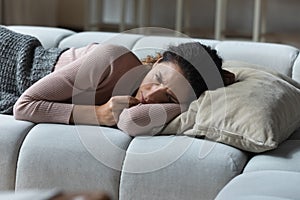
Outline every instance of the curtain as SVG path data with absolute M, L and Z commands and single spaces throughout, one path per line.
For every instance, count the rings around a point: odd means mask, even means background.
M 56 26 L 57 22 L 56 18 L 57 8 L 57 0 L 0 0 L 2 1 L 3 9 L 4 13 L 1 12 L 3 17 L 2 22 L 7 25 L 19 24 L 26 25 L 37 25 L 52 26 Z

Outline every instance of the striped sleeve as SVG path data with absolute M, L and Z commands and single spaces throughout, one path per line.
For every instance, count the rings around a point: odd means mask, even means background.
M 107 68 L 114 59 L 130 51 L 124 47 L 122 47 L 106 44 L 108 45 L 101 45 L 97 48 L 84 56 L 84 53 L 78 58 L 41 79 L 31 86 L 23 93 L 14 106 L 14 118 L 20 120 L 27 120 L 36 123 L 41 123 L 45 122 L 50 123 L 60 123 L 69 124 L 74 105 L 91 105 L 90 102 L 95 103 L 95 92 L 98 88 L 98 84 L 101 84 L 106 77 Z M 98 92 L 102 94 L 103 90 Z M 94 95 L 92 98 L 90 94 Z M 74 96 L 76 101 L 74 103 Z
M 119 119 L 117 127 L 129 135 L 133 136 L 142 135 L 154 135 L 160 132 L 164 126 L 168 123 L 174 118 L 181 113 L 181 109 L 179 104 L 138 104 L 138 105 L 130 108 L 124 109 L 122 113 L 120 114 Z

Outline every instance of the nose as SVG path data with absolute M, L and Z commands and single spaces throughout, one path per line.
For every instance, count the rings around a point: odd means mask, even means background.
M 144 99 L 146 103 L 164 103 L 168 102 L 168 97 L 167 99 L 166 93 L 168 88 L 165 86 L 161 84 L 159 85 L 153 84 L 147 89 L 149 90 L 144 91 Z

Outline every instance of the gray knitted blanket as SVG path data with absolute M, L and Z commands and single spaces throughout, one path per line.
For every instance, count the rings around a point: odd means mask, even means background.
M 22 93 L 34 83 L 48 74 L 52 72 L 54 66 L 59 56 L 64 50 L 57 48 L 44 49 L 38 39 L 34 37 L 17 33 L 0 26 L 0 100 L 0 114 L 13 114 L 13 106 Z

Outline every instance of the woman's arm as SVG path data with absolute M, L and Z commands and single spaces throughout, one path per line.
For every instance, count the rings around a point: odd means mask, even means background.
M 179 104 L 173 104 L 139 104 L 136 106 L 126 109 L 120 114 L 118 124 L 117 123 L 118 128 L 132 136 L 143 135 L 154 135 L 160 132 L 164 126 L 168 123 L 174 118 L 181 113 L 181 109 Z
M 110 126 L 114 126 L 118 123 L 120 113 L 125 109 L 123 108 L 128 108 L 138 104 L 139 100 L 133 97 L 129 96 L 112 96 L 108 102 L 100 106 L 91 106 L 75 105 L 71 116 L 70 121 L 72 124 L 76 124 L 80 123 L 80 124 L 103 125 Z
M 14 106 L 14 115 L 15 119 L 31 121 L 35 123 L 48 122 L 53 123 L 51 122 L 63 123 L 68 124 L 70 116 L 72 112 L 74 105 L 68 102 L 67 101 L 72 97 L 74 80 L 73 81 L 72 75 L 74 75 L 76 70 L 70 70 L 65 69 L 60 71 L 62 73 L 54 72 L 43 78 L 37 82 L 25 91 L 18 100 Z
M 99 124 L 98 120 L 93 111 L 99 107 L 92 105 L 84 105 L 78 102 L 72 102 L 73 97 L 87 90 L 95 91 L 99 83 L 108 75 L 109 71 L 106 70 L 109 65 L 122 55 L 128 55 L 129 50 L 124 47 L 112 45 L 102 45 L 87 55 L 82 57 L 52 73 L 38 81 L 24 92 L 14 106 L 14 115 L 16 119 L 31 121 L 37 123 L 44 122 L 69 124 L 75 103 L 78 109 L 83 111 L 82 116 L 76 119 L 76 123 L 84 123 L 88 121 L 91 124 Z M 89 96 L 90 100 L 94 98 L 94 96 Z

